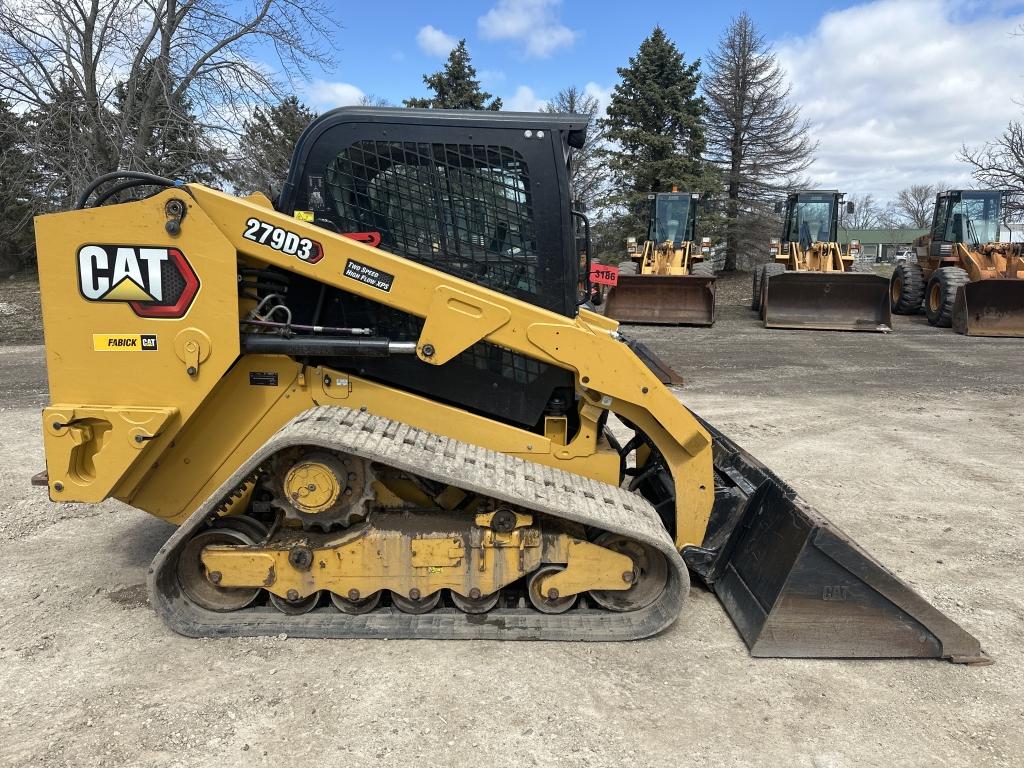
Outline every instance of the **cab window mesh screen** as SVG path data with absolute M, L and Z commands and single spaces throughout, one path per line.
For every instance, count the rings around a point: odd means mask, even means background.
M 529 300 L 539 294 L 537 252 L 528 170 L 521 154 L 504 146 L 363 140 L 350 145 L 332 161 L 326 171 L 326 191 L 335 222 L 342 231 L 378 231 L 381 235 L 381 247 L 404 257 L 495 290 Z

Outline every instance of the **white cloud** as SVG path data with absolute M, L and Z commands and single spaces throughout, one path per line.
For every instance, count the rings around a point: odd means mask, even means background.
M 954 0 L 881 0 L 824 15 L 815 31 L 802 38 L 785 40 L 777 46 L 778 57 L 792 79 L 793 98 L 813 124 L 812 132 L 821 143 L 810 173 L 816 183 L 852 193 L 872 193 L 884 200 L 892 198 L 897 190 L 912 183 L 930 183 L 942 179 L 953 185 L 969 183 L 969 169 L 955 158 L 962 144 L 977 145 L 998 135 L 1010 120 L 1021 117 L 1021 107 L 1013 101 L 1024 93 L 1020 68 L 1014 65 L 1024 53 L 1024 41 L 1011 35 L 1024 16 L 975 15 L 965 18 Z M 912 30 L 912 38 L 895 45 L 890 33 Z
M 505 72 L 501 70 L 482 70 L 479 74 L 479 79 L 481 83 L 486 85 L 504 82 L 506 78 Z
M 342 82 L 334 82 L 316 79 L 305 90 L 307 99 L 312 107 L 321 110 L 337 107 L 358 104 L 365 94 L 362 90 L 353 84 Z
M 562 0 L 498 0 L 497 4 L 485 14 L 478 18 L 478 28 L 484 38 L 495 40 L 514 40 L 525 46 L 525 53 L 529 56 L 544 58 L 550 56 L 557 48 L 572 45 L 580 33 L 562 24 L 558 17 L 557 9 Z
M 599 113 L 604 114 L 610 102 L 613 87 L 601 87 L 598 83 L 591 81 L 584 86 L 584 95 L 596 98 L 599 104 Z
M 503 98 L 503 108 L 511 111 L 532 112 L 536 112 L 542 110 L 547 104 L 546 100 L 538 98 L 531 87 L 524 85 L 519 85 L 512 97 Z
M 418 45 L 423 52 L 432 56 L 445 57 L 458 43 L 458 39 L 428 24 L 419 30 L 416 37 Z

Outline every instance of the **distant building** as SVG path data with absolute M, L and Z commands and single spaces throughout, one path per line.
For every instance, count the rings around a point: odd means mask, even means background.
M 844 246 L 851 240 L 859 240 L 862 248 L 862 254 L 865 259 L 872 259 L 877 262 L 885 262 L 892 261 L 897 253 L 911 248 L 914 240 L 929 233 L 927 229 L 899 228 L 844 229 L 839 227 L 839 243 Z

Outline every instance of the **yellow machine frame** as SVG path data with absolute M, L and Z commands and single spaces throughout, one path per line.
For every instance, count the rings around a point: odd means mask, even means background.
M 676 546 L 701 545 L 714 500 L 711 439 L 707 431 L 616 334 L 618 323 L 583 309 L 572 319 L 442 273 L 277 212 L 261 194 L 242 200 L 195 183 L 133 203 L 44 216 L 36 220 L 52 406 L 42 412 L 50 497 L 56 501 L 98 501 L 110 495 L 175 523 L 182 522 L 291 417 L 317 404 L 336 404 L 362 409 L 473 444 L 617 484 L 619 456 L 599 435 L 598 421 L 605 409 L 622 416 L 644 432 L 658 448 L 671 471 L 676 491 Z M 237 298 L 238 259 L 250 266 L 274 266 L 426 319 L 415 352 L 426 365 L 442 365 L 481 339 L 575 373 L 581 429 L 570 436 L 565 418 L 547 418 L 541 435 L 324 366 L 305 366 L 284 355 L 240 355 L 239 320 L 246 309 Z M 122 301 L 69 301 L 54 305 L 48 297 L 77 297 L 76 250 L 101 232 L 110 232 L 115 240 L 181 249 L 197 273 L 201 285 L 188 313 L 178 319 L 140 318 Z M 242 236 L 252 218 L 322 244 L 323 258 L 312 264 Z M 151 351 L 97 351 L 94 336 L 155 334 Z M 348 258 L 394 277 L 387 292 L 344 275 Z M 176 201 L 185 206 L 179 235 L 163 226 Z M 250 375 L 273 376 L 279 387 L 249 386 Z M 102 363 L 105 376 L 94 375 Z
M 695 247 L 692 241 L 683 242 L 679 248 L 674 248 L 671 241 L 665 241 L 657 245 L 654 241 L 646 240 L 640 255 L 630 255 L 638 265 L 639 275 L 658 275 L 662 276 L 689 275 L 692 265 L 695 260 L 694 255 Z M 703 260 L 704 247 L 710 253 L 710 246 L 703 246 L 701 260 Z
M 844 252 L 837 242 L 813 242 L 806 249 L 796 242 L 790 242 L 779 245 L 779 240 L 772 238 L 772 247 L 774 262 L 784 265 L 787 270 L 796 271 L 825 272 L 850 272 L 856 258 L 853 243 L 849 244 Z

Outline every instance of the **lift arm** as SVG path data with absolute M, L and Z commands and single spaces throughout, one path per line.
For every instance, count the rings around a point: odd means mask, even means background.
M 566 317 L 279 213 L 259 196 L 242 199 L 196 184 L 186 186 L 193 202 L 211 219 L 239 254 L 425 319 L 415 354 L 426 364 L 441 365 L 482 340 L 573 372 L 577 389 L 589 404 L 623 416 L 646 434 L 661 452 L 673 477 L 676 495 L 676 546 L 701 545 L 714 501 L 713 467 L 710 435 L 617 334 L 617 323 L 583 310 L 574 318 Z

